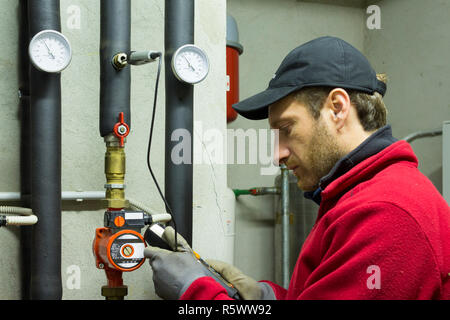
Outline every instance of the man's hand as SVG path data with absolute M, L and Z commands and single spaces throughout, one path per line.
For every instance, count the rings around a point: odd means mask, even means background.
M 177 252 L 165 250 L 160 248 L 149 246 L 144 251 L 144 256 L 148 258 L 153 271 L 153 279 L 156 293 L 160 298 L 172 300 L 179 299 L 191 284 L 198 278 L 210 275 L 201 263 L 195 257 L 192 250 L 184 238 L 178 234 L 177 241 L 178 248 Z M 175 232 L 172 227 L 166 227 L 163 237 L 166 242 L 174 246 Z
M 160 298 L 173 300 L 179 299 L 194 281 L 199 278 L 212 275 L 208 269 L 196 258 L 192 249 L 186 241 L 181 235 L 177 234 L 177 251 L 170 251 L 155 247 L 149 246 L 144 251 L 144 256 L 148 258 L 153 271 L 153 279 L 156 293 Z M 271 300 L 275 299 L 274 293 L 269 284 L 255 281 L 255 280 L 242 274 L 238 269 L 226 263 L 209 259 L 208 263 L 226 280 L 234 285 L 243 299 L 250 300 Z M 175 230 L 171 227 L 166 227 L 162 237 L 173 249 L 175 246 Z
M 235 287 L 238 291 L 241 297 L 245 300 L 275 300 L 276 298 L 273 290 L 269 284 L 262 282 L 258 282 L 252 278 L 245 275 L 239 270 L 233 266 L 224 262 L 219 261 L 215 260 L 207 260 L 207 263 L 211 265 L 221 276 Z

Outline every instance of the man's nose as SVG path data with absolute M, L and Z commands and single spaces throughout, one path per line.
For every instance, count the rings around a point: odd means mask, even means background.
M 275 166 L 278 166 L 283 163 L 286 162 L 290 154 L 290 151 L 288 147 L 283 144 L 279 144 L 279 146 L 277 147 L 275 147 L 274 157 L 274 161 L 273 162 Z

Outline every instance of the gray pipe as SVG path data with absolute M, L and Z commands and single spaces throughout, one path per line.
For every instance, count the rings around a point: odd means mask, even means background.
M 31 206 L 34 213 L 38 218 L 40 222 L 33 227 L 33 242 L 31 258 L 31 299 L 62 299 L 61 262 L 61 91 L 60 74 L 52 74 L 39 71 L 35 67 L 30 67 L 30 88 L 32 155 L 32 180 L 31 187 L 32 193 Z M 45 29 L 61 30 L 60 19 L 60 5 L 58 0 L 34 0 L 28 2 L 28 16 L 30 37 Z
M 118 122 L 119 113 L 124 112 L 124 120 L 131 128 L 130 97 L 131 74 L 129 66 L 117 71 L 113 66 L 112 61 L 114 56 L 119 53 L 129 54 L 131 43 L 131 5 L 130 0 L 101 0 L 100 60 L 100 133 L 103 138 L 113 132 L 114 125 Z
M 176 79 L 171 69 L 171 60 L 174 52 L 183 45 L 194 43 L 194 0 L 165 0 L 165 74 L 166 124 L 165 142 L 166 146 L 165 153 L 165 196 L 169 205 L 172 210 L 177 227 L 177 231 L 186 239 L 188 243 L 192 245 L 192 211 L 193 169 L 192 165 L 193 145 L 193 85 L 183 83 Z M 190 142 L 184 151 L 190 154 L 184 154 L 188 159 L 187 163 L 175 164 L 171 158 L 171 153 L 175 145 L 180 144 L 181 140 L 172 141 L 172 134 L 176 129 L 181 129 L 189 135 Z
M 415 140 L 418 139 L 426 137 L 433 137 L 442 135 L 442 133 L 443 131 L 442 128 L 438 129 L 427 131 L 420 131 L 409 134 L 409 135 L 402 139 L 410 143 Z
M 281 167 L 281 207 L 282 229 L 282 251 L 281 255 L 282 263 L 282 285 L 284 288 L 288 288 L 290 279 L 289 268 L 290 264 L 289 257 L 290 242 L 289 241 L 289 181 L 289 171 L 284 164 Z

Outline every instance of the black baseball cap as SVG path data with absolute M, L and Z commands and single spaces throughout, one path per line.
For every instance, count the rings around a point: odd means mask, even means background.
M 266 90 L 233 105 L 234 109 L 241 115 L 248 119 L 257 120 L 268 118 L 268 107 L 293 92 L 306 87 L 318 86 L 351 89 L 371 94 L 378 91 L 383 97 L 386 91 L 386 84 L 376 78 L 376 73 L 364 55 L 358 50 L 344 40 L 334 37 L 327 36 L 312 40 L 292 50 L 284 59 L 271 80 Z

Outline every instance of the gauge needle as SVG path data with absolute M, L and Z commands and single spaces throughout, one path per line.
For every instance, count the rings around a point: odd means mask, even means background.
M 52 58 L 53 59 L 55 59 L 55 57 L 52 53 L 46 42 L 43 40 L 42 41 L 45 45 L 48 50 L 48 52 Z
M 195 69 L 185 55 L 183 55 L 183 56 L 187 62 L 190 68 L 194 71 L 195 71 Z

